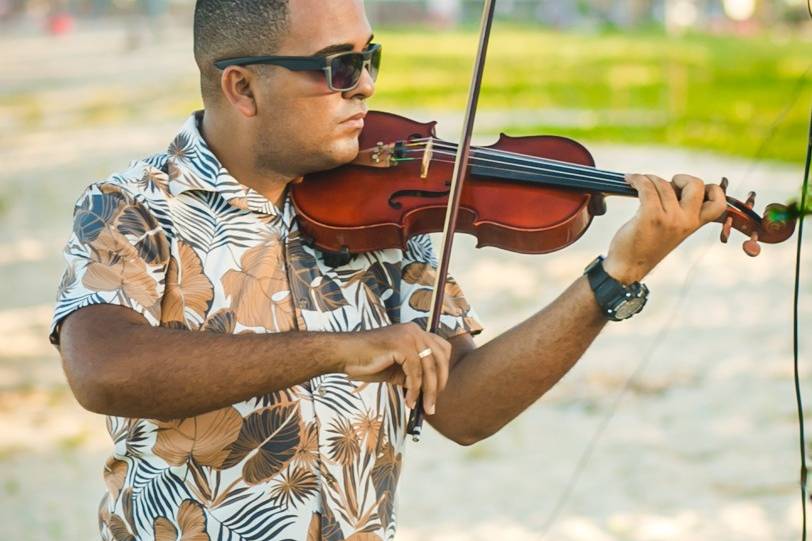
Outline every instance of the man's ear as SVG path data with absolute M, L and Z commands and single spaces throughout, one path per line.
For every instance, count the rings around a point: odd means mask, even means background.
M 227 101 L 245 117 L 252 117 L 257 115 L 257 106 L 252 87 L 256 83 L 257 75 L 252 71 L 240 66 L 229 66 L 224 71 L 221 77 L 221 89 Z

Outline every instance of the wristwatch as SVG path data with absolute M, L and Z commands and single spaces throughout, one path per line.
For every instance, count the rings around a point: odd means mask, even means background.
M 613 321 L 621 321 L 629 318 L 641 311 L 648 300 L 649 289 L 643 284 L 636 282 L 626 285 L 611 277 L 603 268 L 604 256 L 599 256 L 586 267 L 585 273 L 598 303 L 606 317 Z

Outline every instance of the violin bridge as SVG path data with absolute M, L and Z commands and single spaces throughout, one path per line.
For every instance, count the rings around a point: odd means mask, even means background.
M 424 179 L 428 178 L 431 162 L 433 158 L 433 139 L 429 139 L 424 150 L 424 152 L 422 160 L 420 178 Z
M 351 163 L 356 165 L 379 168 L 388 168 L 397 166 L 396 147 L 396 143 L 386 144 L 382 142 L 378 142 L 376 146 L 372 148 L 361 150 L 356 158 Z

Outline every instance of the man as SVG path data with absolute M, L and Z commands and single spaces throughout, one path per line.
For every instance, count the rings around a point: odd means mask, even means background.
M 126 171 L 90 186 L 76 204 L 73 234 L 65 250 L 68 265 L 60 287 L 51 332 L 51 342 L 59 345 L 70 386 L 83 407 L 106 415 L 115 450 L 105 467 L 106 493 L 100 511 L 100 529 L 104 539 L 327 539 L 392 539 L 395 531 L 394 503 L 408 416 L 422 389 L 428 422 L 447 438 L 467 446 L 496 432 L 550 389 L 580 357 L 625 297 L 612 298 L 618 292 L 646 293 L 634 284 L 702 224 L 719 217 L 726 207 L 721 189 L 681 175 L 670 183 L 652 176 L 631 176 L 628 182 L 640 192 L 640 210 L 614 237 L 603 265 L 597 264 L 545 309 L 478 349 L 470 336 L 482 330 L 456 283 L 449 281 L 440 337 L 423 332 L 436 263 L 428 237 L 411 238 L 407 249 L 366 253 L 335 269 L 302 241 L 285 188 L 305 175 L 353 160 L 368 98 L 374 93 L 375 49 L 361 0 L 197 0 L 195 20 L 195 57 L 200 69 L 205 110 L 192 115 L 166 152 L 135 163 Z M 261 59 L 232 60 L 257 55 L 331 57 L 345 51 L 365 54 L 342 57 L 327 70 L 263 64 Z M 343 71 L 342 66 L 361 66 L 357 73 Z

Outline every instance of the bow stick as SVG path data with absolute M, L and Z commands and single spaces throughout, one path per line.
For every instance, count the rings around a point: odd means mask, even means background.
M 463 185 L 467 174 L 471 142 L 484 69 L 495 10 L 495 0 L 485 0 L 483 11 L 478 49 L 460 141 L 456 156 L 443 232 L 443 241 L 427 326 L 427 332 L 437 334 L 439 328 L 450 260 Z M 419 441 L 422 430 L 422 424 L 424 419 L 423 396 L 422 391 L 410 416 L 406 430 L 415 442 Z

